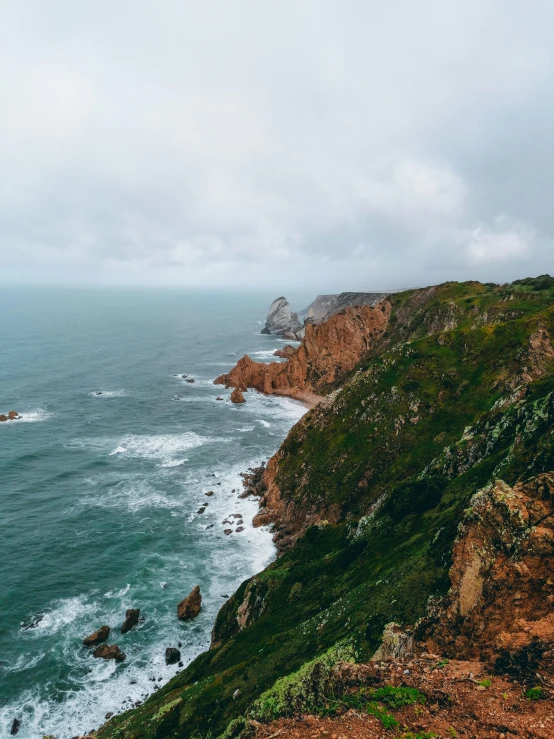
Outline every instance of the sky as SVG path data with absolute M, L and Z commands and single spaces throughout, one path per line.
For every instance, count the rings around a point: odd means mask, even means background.
M 547 0 L 181 0 L 0 0 L 0 282 L 4 284 L 123 285 L 222 287 L 312 288 L 318 292 L 415 287 L 457 278 L 499 282 L 554 271 L 554 2 Z

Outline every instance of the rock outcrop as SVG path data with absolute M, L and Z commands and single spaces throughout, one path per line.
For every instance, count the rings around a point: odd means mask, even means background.
M 126 660 L 126 655 L 121 651 L 117 644 L 112 645 L 108 645 L 102 644 L 96 648 L 93 654 L 94 658 L 100 658 L 108 660 L 112 659 L 119 662 Z
M 535 680 L 535 672 L 545 669 L 552 674 L 554 667 L 554 473 L 545 473 L 512 487 L 499 480 L 474 495 L 460 528 L 453 550 L 453 563 L 450 570 L 451 590 L 420 625 L 418 636 L 430 652 L 439 652 L 450 658 L 479 659 L 500 674 L 507 673 L 524 680 Z
M 140 609 L 127 609 L 126 613 L 126 617 L 121 627 L 121 633 L 124 634 L 131 630 L 139 621 Z
M 6 414 L 0 414 L 0 422 L 5 422 L 9 421 L 18 420 L 22 418 L 19 414 L 19 413 L 13 410 L 11 410 Z
M 176 648 L 168 647 L 165 653 L 165 659 L 166 665 L 176 664 L 180 661 L 181 657 L 180 651 Z
M 184 620 L 189 620 L 195 618 L 199 615 L 201 608 L 202 598 L 199 585 L 196 585 L 192 590 L 189 595 L 180 602 L 177 607 L 177 614 L 179 619 Z
M 319 295 L 308 307 L 305 312 L 304 319 L 306 323 L 319 324 L 324 322 L 332 316 L 345 308 L 368 305 L 373 306 L 388 296 L 384 293 L 344 292 L 345 293 L 330 295 Z
M 97 630 L 91 634 L 83 640 L 83 645 L 87 647 L 95 646 L 106 640 L 108 638 L 110 631 L 110 626 L 104 625 Z
M 274 334 L 283 336 L 294 339 L 302 329 L 302 325 L 299 320 L 297 314 L 292 312 L 288 300 L 284 297 L 280 297 L 275 300 L 271 304 L 264 328 L 262 330 L 262 334 Z
M 235 404 L 239 404 L 247 402 L 246 401 L 239 387 L 235 387 L 232 392 L 230 398 L 231 402 Z
M 298 348 L 287 352 L 287 362 L 259 363 L 245 355 L 230 372 L 217 378 L 214 383 L 236 388 L 252 387 L 266 394 L 284 395 L 314 402 L 316 394 L 348 373 L 375 344 L 385 331 L 390 314 L 390 303 L 384 301 L 374 307 L 348 308 L 333 316 L 322 325 L 307 325 L 305 337 Z

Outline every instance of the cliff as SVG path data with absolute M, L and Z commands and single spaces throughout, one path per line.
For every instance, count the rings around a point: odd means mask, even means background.
M 112 719 L 97 732 L 98 739 L 242 737 L 290 731 L 294 716 L 311 712 L 328 714 L 334 706 L 358 705 L 380 723 L 361 735 L 376 736 L 408 719 L 399 707 L 411 704 L 410 730 L 425 737 L 439 708 L 453 706 L 448 718 L 468 735 L 491 736 L 528 727 L 514 723 L 517 712 L 536 718 L 539 710 L 526 695 L 547 699 L 554 689 L 553 586 L 552 476 L 554 465 L 554 280 L 542 277 L 501 286 L 472 283 L 453 283 L 391 295 L 375 336 L 368 337 L 358 362 L 321 375 L 306 361 L 303 382 L 328 395 L 295 426 L 254 487 L 261 496 L 261 518 L 273 522 L 281 555 L 262 572 L 242 584 L 221 610 L 214 625 L 212 647 L 139 707 Z M 482 712 L 455 711 L 458 700 L 476 706 L 474 693 L 458 692 L 465 686 L 476 692 L 493 689 L 511 697 L 509 703 L 498 702 L 496 720 Z M 453 655 L 471 662 L 444 667 Z M 413 706 L 421 705 L 427 729 Z M 548 727 L 531 736 L 552 736 Z
M 386 293 L 344 292 L 340 294 L 320 295 L 308 306 L 304 313 L 304 319 L 306 323 L 320 324 L 327 320 L 333 315 L 348 307 L 374 306 L 379 302 L 387 297 Z
M 228 387 L 253 388 L 268 394 L 285 395 L 301 399 L 310 400 L 338 381 L 355 367 L 363 356 L 374 347 L 384 332 L 388 322 L 391 306 L 388 301 L 383 301 L 374 307 L 368 306 L 348 308 L 333 316 L 326 322 L 318 326 L 308 324 L 305 328 L 305 335 L 300 346 L 295 350 L 288 348 L 286 362 L 259 363 L 252 360 L 246 354 L 231 371 L 218 377 L 214 382 Z

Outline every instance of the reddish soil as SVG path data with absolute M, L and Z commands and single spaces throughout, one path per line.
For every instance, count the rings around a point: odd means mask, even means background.
M 333 739 L 426 739 L 431 736 L 443 739 L 462 737 L 474 739 L 511 739 L 518 737 L 549 739 L 554 737 L 554 706 L 548 685 L 542 684 L 543 699 L 531 700 L 525 697 L 524 688 L 516 682 L 487 674 L 482 663 L 466 661 L 452 661 L 444 665 L 437 656 L 429 655 L 410 661 L 396 661 L 363 665 L 344 665 L 346 679 L 357 684 L 353 691 L 363 684 L 375 688 L 392 685 L 417 688 L 425 697 L 425 703 L 406 706 L 400 709 L 385 709 L 399 721 L 399 727 L 386 729 L 376 717 L 365 713 L 363 709 L 350 709 L 331 717 L 305 716 L 294 719 L 280 720 L 267 725 L 254 724 L 257 739 L 276 737 L 295 739 L 314 739 L 318 737 Z

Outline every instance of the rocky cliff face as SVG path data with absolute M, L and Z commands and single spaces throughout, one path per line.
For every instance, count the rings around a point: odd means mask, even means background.
M 264 328 L 262 329 L 262 333 L 267 334 L 274 334 L 283 336 L 289 339 L 296 339 L 302 330 L 302 326 L 296 313 L 292 312 L 289 303 L 285 297 L 280 297 L 275 300 L 271 304 Z
M 453 563 L 450 570 L 451 590 L 445 598 L 431 609 L 431 613 L 418 627 L 418 636 L 430 652 L 438 652 L 450 658 L 482 660 L 497 673 L 511 673 L 520 678 L 535 680 L 537 671 L 546 670 L 554 675 L 554 474 L 546 472 L 511 487 L 499 479 L 474 495 L 461 523 L 453 549 Z
M 307 323 L 320 324 L 327 320 L 333 315 L 348 307 L 374 306 L 388 296 L 384 293 L 375 293 L 345 292 L 340 294 L 324 295 L 320 295 L 310 304 L 306 310 L 304 318 Z
M 374 307 L 368 306 L 346 309 L 319 326 L 307 325 L 304 339 L 297 349 L 286 352 L 288 356 L 286 362 L 262 363 L 254 362 L 246 354 L 231 371 L 217 378 L 214 383 L 236 388 L 254 388 L 263 393 L 285 395 L 314 402 L 316 395 L 348 373 L 376 343 L 385 331 L 390 313 L 390 303 L 384 301 Z

